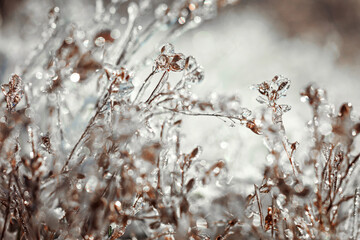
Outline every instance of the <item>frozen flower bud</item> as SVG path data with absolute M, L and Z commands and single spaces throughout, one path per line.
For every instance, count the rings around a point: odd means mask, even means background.
M 185 65 L 185 71 L 187 72 L 191 72 L 195 70 L 196 70 L 196 69 L 198 66 L 196 60 L 193 56 L 190 56 L 186 58 Z
M 286 78 L 279 75 L 277 75 L 270 81 L 265 81 L 259 84 L 253 86 L 252 88 L 258 91 L 261 95 L 256 99 L 260 104 L 264 104 L 270 106 L 271 106 L 280 98 L 286 96 L 287 90 L 289 89 L 290 85 L 290 80 Z M 290 109 L 287 105 L 283 105 L 277 110 L 284 112 L 286 112 L 290 110 Z
M 169 65 L 169 57 L 163 54 L 162 54 L 160 55 L 159 55 L 157 59 L 155 61 L 155 70 L 160 71 L 164 71 L 168 69 Z
M 170 56 L 174 54 L 174 46 L 170 43 L 165 44 L 161 49 L 161 52 L 162 54 Z
M 113 85 L 111 91 L 112 93 L 116 93 L 122 95 L 120 96 L 125 95 L 131 93 L 134 88 L 133 84 L 132 83 L 132 78 L 130 73 L 124 68 L 117 69 L 116 67 L 109 65 L 105 65 L 104 68 L 106 74 L 109 80 L 113 82 Z
M 187 57 L 185 61 L 185 65 L 184 80 L 187 82 L 193 83 L 197 83 L 201 82 L 204 78 L 204 72 L 201 66 L 198 65 L 194 57 L 190 56 L 188 57 Z
M 161 54 L 156 58 L 155 63 L 154 71 L 163 71 L 167 70 L 176 71 L 180 71 L 182 70 L 177 70 L 181 68 L 181 60 L 183 55 L 181 54 L 175 54 L 174 51 L 174 47 L 172 44 L 168 43 L 161 47 Z
M 170 71 L 179 72 L 184 70 L 185 68 L 186 62 L 185 57 L 183 54 L 174 52 L 174 48 L 172 44 L 168 43 L 161 48 L 161 54 L 156 58 L 155 63 L 154 69 L 152 70 L 157 72 L 160 71 Z
M 272 81 L 276 84 L 277 88 L 276 92 L 277 92 L 278 97 L 276 98 L 279 98 L 283 96 L 286 96 L 287 90 L 289 89 L 290 85 L 290 80 L 281 76 L 275 76 Z
M 326 101 L 327 97 L 326 96 L 326 91 L 313 85 L 310 85 L 305 88 L 305 89 L 301 94 L 302 98 L 301 96 L 302 101 L 308 101 L 310 105 L 318 106 L 322 103 Z
M 13 73 L 9 79 L 9 83 L 8 84 L 4 84 L 0 87 L 2 91 L 5 96 L 7 107 L 9 111 L 13 111 L 18 103 L 19 103 L 24 93 L 23 90 L 23 85 L 22 80 L 18 75 L 14 74 Z
M 175 54 L 172 59 L 170 65 L 170 70 L 173 71 L 178 72 L 183 70 L 185 66 L 185 56 L 182 54 Z

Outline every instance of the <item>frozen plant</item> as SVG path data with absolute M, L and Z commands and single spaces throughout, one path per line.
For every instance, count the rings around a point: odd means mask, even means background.
M 358 238 L 360 190 L 354 174 L 360 154 L 354 148 L 360 129 L 360 122 L 351 112 L 351 104 L 344 104 L 337 113 L 327 101 L 325 91 L 314 86 L 307 87 L 301 96 L 312 106 L 313 118 L 309 124 L 311 146 L 305 150 L 305 159 L 297 159 L 298 143 L 287 138 L 283 114 L 291 108 L 279 102 L 290 86 L 290 81 L 280 75 L 253 87 L 261 94 L 257 100 L 265 107 L 259 112 L 253 113 L 242 106 L 239 97 L 228 95 L 203 100 L 191 92 L 193 85 L 204 82 L 204 70 L 193 57 L 177 52 L 172 44 L 166 43 L 183 32 L 214 16 L 219 8 L 233 1 L 181 1 L 172 2 L 126 1 L 96 1 L 96 10 L 93 22 L 80 25 L 66 22 L 61 16 L 61 7 L 51 9 L 41 42 L 25 62 L 19 73 L 11 75 L 8 82 L 2 85 L 2 96 L 0 100 L 0 212 L 0 239 L 247 239 L 330 239 Z M 201 159 L 202 150 L 201 143 L 188 152 L 183 149 L 182 123 L 185 116 L 218 118 L 231 125 L 242 125 L 263 139 L 269 151 L 266 161 L 263 182 L 254 184 L 254 192 L 248 196 L 230 190 L 242 182 L 228 183 L 228 168 L 225 160 Z M 140 85 L 133 84 L 141 68 L 148 72 L 147 77 L 138 79 Z M 220 193 L 213 197 L 200 191 L 204 189 Z M 154 45 L 160 48 L 153 52 Z
M 339 111 L 335 111 L 333 106 L 327 102 L 326 93 L 323 89 L 310 85 L 301 93 L 302 99 L 311 105 L 313 117 L 309 124 L 311 146 L 307 149 L 306 155 L 301 164 L 295 161 L 295 152 L 298 146 L 297 142 L 292 143 L 287 139 L 282 118 L 283 113 L 289 110 L 289 106 L 276 103 L 278 99 L 285 94 L 290 83 L 288 79 L 277 76 L 271 81 L 255 86 L 262 96 L 258 98 L 259 102 L 266 104 L 267 108 L 262 115 L 262 127 L 265 143 L 269 151 L 267 159 L 271 163 L 265 167 L 263 181 L 259 186 L 254 184 L 254 193 L 249 196 L 247 208 L 248 215 L 253 222 L 249 224 L 258 230 L 250 232 L 263 238 L 290 239 L 359 239 L 358 229 L 359 199 L 359 191 L 357 179 L 351 175 L 355 170 L 360 154 L 356 149 L 354 144 L 359 131 L 360 121 L 351 114 L 351 104 L 346 103 L 341 106 Z

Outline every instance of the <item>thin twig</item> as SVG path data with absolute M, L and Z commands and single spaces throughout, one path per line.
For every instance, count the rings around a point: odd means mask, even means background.
M 149 103 L 149 102 L 154 94 L 159 90 L 160 90 L 161 87 L 163 82 L 166 81 L 169 74 L 168 71 L 164 71 L 164 73 L 160 79 L 158 83 L 151 94 L 150 95 L 148 99 L 147 99 L 145 103 Z
M 188 112 L 180 110 L 168 108 L 166 107 L 162 107 L 165 109 L 169 111 L 170 111 L 186 115 L 191 116 L 207 116 L 211 117 L 226 118 L 230 120 L 236 120 L 240 122 L 240 124 L 244 124 L 243 121 L 247 121 L 247 119 L 234 116 L 228 115 L 219 114 L 215 113 L 206 113 L 192 112 Z
M 296 175 L 295 169 L 293 163 L 293 162 L 290 155 L 289 154 L 286 148 L 284 141 L 282 141 L 282 144 L 287 155 L 290 163 L 291 164 L 294 175 L 295 177 Z
M 95 114 L 90 120 L 87 126 L 77 142 L 73 148 L 70 154 L 61 171 L 62 172 L 64 172 L 70 161 L 74 153 L 78 146 L 84 138 L 92 126 L 95 121 L 97 117 L 101 112 L 103 108 L 107 103 L 108 99 L 110 98 L 111 92 L 113 86 L 117 80 L 116 77 L 110 85 L 108 89 L 107 95 L 105 97 L 101 106 L 97 108 L 97 110 Z
M 10 211 L 11 196 L 11 192 L 9 191 L 8 194 L 7 205 L 5 214 L 4 223 L 1 235 L 0 240 L 4 240 L 3 239 L 5 235 L 6 227 L 8 219 L 8 218 Z M 8 186 L 8 188 L 10 191 L 11 181 L 12 179 L 10 175 Z
M 155 75 L 156 71 L 152 71 L 150 74 L 145 80 L 138 92 L 134 100 L 133 99 L 133 103 L 136 103 L 137 99 L 141 96 L 142 92 L 144 89 L 149 80 Z
M 254 184 L 255 194 L 257 201 L 259 211 L 260 221 L 260 222 L 262 229 L 264 225 L 263 223 L 263 219 L 262 208 L 260 199 L 258 195 L 258 186 L 257 188 L 256 184 Z

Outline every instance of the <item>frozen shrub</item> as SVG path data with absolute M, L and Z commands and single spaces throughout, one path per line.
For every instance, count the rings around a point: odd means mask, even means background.
M 205 77 L 203 69 L 193 57 L 177 52 L 172 44 L 152 42 L 154 34 L 169 40 L 216 14 L 218 8 L 224 5 L 227 1 L 176 1 L 172 4 L 142 4 L 114 1 L 105 6 L 98 3 L 93 23 L 80 27 L 62 20 L 59 7 L 54 7 L 49 13 L 49 21 L 42 35 L 43 40 L 25 62 L 21 72 L 11 75 L 8 82 L 2 85 L 2 95 L 0 104 L 0 212 L 1 239 L 247 239 L 289 239 L 358 238 L 360 191 L 353 173 L 360 155 L 353 145 L 360 130 L 359 120 L 353 117 L 351 104 L 344 104 L 338 112 L 327 101 L 325 91 L 314 86 L 307 87 L 301 96 L 313 108 L 313 118 L 309 124 L 311 147 L 305 150 L 307 159 L 295 159 L 298 143 L 287 138 L 283 116 L 291 107 L 279 102 L 290 86 L 290 81 L 280 75 L 253 87 L 261 94 L 257 99 L 264 106 L 258 115 L 241 106 L 239 97 L 228 95 L 203 100 L 191 92 L 192 85 L 201 84 Z M 241 125 L 263 138 L 269 152 L 262 183 L 254 183 L 254 192 L 248 196 L 233 192 L 221 184 L 227 181 L 228 168 L 225 160 L 211 159 L 203 160 L 201 143 L 188 152 L 183 150 L 181 125 L 185 116 L 218 118 L 233 125 Z M 140 87 L 132 83 L 140 69 L 148 70 L 148 76 L 140 80 Z M 149 54 L 143 46 L 159 45 L 159 51 Z M 203 189 L 220 193 L 215 197 L 209 197 L 198 190 Z M 123 35 L 119 36 L 118 22 L 124 22 Z M 152 19 L 141 26 L 139 22 L 144 21 L 145 17 Z M 120 12 L 125 6 L 128 13 Z

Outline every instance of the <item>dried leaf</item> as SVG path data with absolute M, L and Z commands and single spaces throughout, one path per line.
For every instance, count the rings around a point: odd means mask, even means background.
M 191 179 L 190 179 L 186 185 L 186 190 L 187 192 L 191 191 L 192 187 L 193 188 L 195 184 L 195 179 L 193 178 Z

